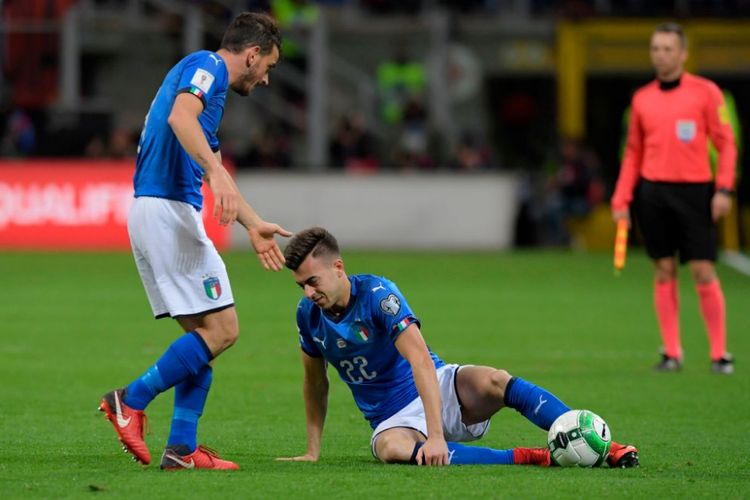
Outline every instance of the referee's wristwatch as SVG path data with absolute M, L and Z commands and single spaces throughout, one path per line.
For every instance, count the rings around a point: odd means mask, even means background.
M 729 196 L 730 196 L 734 195 L 734 191 L 732 189 L 724 187 L 716 189 L 716 192 L 719 193 Z

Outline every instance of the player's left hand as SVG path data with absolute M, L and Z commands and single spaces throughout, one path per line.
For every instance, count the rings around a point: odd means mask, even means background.
M 248 231 L 251 243 L 256 252 L 261 263 L 266 270 L 271 270 L 278 271 L 282 269 L 285 261 L 284 256 L 274 238 L 276 234 L 289 238 L 293 234 L 277 224 L 261 221 L 260 223 L 251 227 Z
M 436 466 L 449 465 L 449 453 L 445 439 L 434 437 L 428 438 L 417 453 L 416 460 L 417 464 L 422 465 Z
M 728 215 L 731 210 L 732 204 L 732 199 L 730 195 L 722 192 L 717 192 L 713 196 L 711 206 L 712 217 L 715 222 L 722 217 Z

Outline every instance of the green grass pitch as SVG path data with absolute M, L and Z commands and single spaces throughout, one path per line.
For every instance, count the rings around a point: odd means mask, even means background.
M 608 420 L 615 439 L 639 446 L 642 467 L 629 470 L 472 466 L 433 469 L 376 464 L 369 451 L 370 428 L 358 413 L 347 389 L 331 369 L 331 399 L 320 463 L 312 464 L 277 462 L 274 458 L 306 451 L 300 367 L 294 313 L 300 292 L 287 272 L 265 273 L 252 254 L 226 254 L 243 332 L 237 345 L 217 360 L 213 387 L 199 431 L 199 439 L 242 466 L 237 473 L 202 471 L 170 473 L 134 464 L 121 450 L 109 423 L 96 410 L 101 394 L 140 375 L 180 332 L 171 320 L 153 321 L 130 254 L 0 254 L 0 340 L 0 488 L 3 498 L 125 497 L 134 498 L 424 498 L 562 498 L 585 497 L 678 498 L 697 497 L 750 498 L 750 471 L 747 445 L 750 440 L 750 280 L 728 268 L 719 266 L 728 305 L 729 347 L 738 360 L 736 374 L 729 377 L 709 374 L 708 349 L 695 292 L 685 269 L 681 269 L 681 318 L 686 364 L 681 374 L 655 374 L 651 370 L 659 343 L 651 301 L 650 266 L 644 254 L 633 254 L 622 277 L 612 277 L 610 256 L 535 252 L 527 253 L 346 253 L 347 271 L 382 274 L 396 281 L 421 319 L 428 344 L 447 362 L 495 365 L 548 388 L 573 407 L 589 408 Z M 546 435 L 511 409 L 498 413 L 482 445 L 502 448 L 544 445 Z M 168 433 L 172 393 L 160 396 L 148 409 L 152 431 L 146 439 L 157 463 Z

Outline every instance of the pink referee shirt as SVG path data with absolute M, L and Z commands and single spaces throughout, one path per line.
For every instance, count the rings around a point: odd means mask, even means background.
M 737 154 L 735 143 L 722 93 L 716 84 L 707 79 L 683 72 L 679 86 L 669 90 L 660 90 L 658 79 L 640 88 L 633 96 L 630 121 L 625 152 L 612 203 L 613 210 L 626 209 L 632 200 L 634 189 L 640 177 L 651 181 L 695 183 L 711 181 L 713 176 L 710 168 L 707 139 L 711 139 L 718 152 L 719 159 L 715 184 L 717 188 L 732 189 L 734 185 Z

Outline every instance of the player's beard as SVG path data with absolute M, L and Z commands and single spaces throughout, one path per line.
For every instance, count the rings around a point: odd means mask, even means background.
M 242 96 L 247 96 L 257 85 L 262 79 L 259 69 L 258 70 L 259 63 L 256 63 L 248 67 L 246 72 L 243 76 L 242 80 L 233 86 L 232 89 L 238 94 Z

